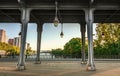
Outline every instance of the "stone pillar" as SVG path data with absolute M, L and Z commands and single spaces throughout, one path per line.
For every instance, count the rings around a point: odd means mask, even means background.
M 37 27 L 37 53 L 36 57 L 35 64 L 40 64 L 41 63 L 40 56 L 41 45 L 41 41 L 42 29 L 43 24 L 38 24 Z
M 82 55 L 81 58 L 82 59 L 81 64 L 86 64 L 88 62 L 86 62 L 85 49 L 85 37 L 86 27 L 86 23 L 85 22 L 81 22 L 80 24 L 81 28 L 80 26 L 81 30 L 81 34 L 82 42 L 81 55 Z
M 21 11 L 21 19 L 22 25 L 21 36 L 21 40 L 20 53 L 18 62 L 17 67 L 18 70 L 24 70 L 25 68 L 25 48 L 26 42 L 27 30 L 27 26 L 29 21 L 30 11 L 30 10 L 26 8 L 22 8 Z
M 85 17 L 87 25 L 87 29 L 88 41 L 88 59 L 87 70 L 93 71 L 96 70 L 94 62 L 94 58 L 93 45 L 93 35 L 92 37 L 93 33 L 93 19 L 94 21 L 93 16 L 94 16 L 93 13 L 94 10 L 90 8 L 88 9 L 86 9 L 85 12 Z

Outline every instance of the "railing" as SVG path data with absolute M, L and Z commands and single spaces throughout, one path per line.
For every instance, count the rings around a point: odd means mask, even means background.
M 120 59 L 120 55 L 95 55 L 94 58 L 99 59 L 103 58 L 104 59 Z
M 67 60 L 76 60 L 80 61 L 81 59 L 82 58 L 77 56 L 73 55 L 75 56 L 69 55 L 63 55 L 59 56 L 51 55 L 40 55 L 40 59 L 44 61 L 45 60 L 50 61 L 48 60 L 52 61 L 53 59 L 53 61 L 57 60 L 55 61 L 60 60 L 64 61 Z M 120 60 L 120 55 L 95 55 L 94 58 L 96 60 Z M 0 59 L 0 61 L 18 61 L 19 56 L 2 56 Z M 30 56 L 25 56 L 26 61 L 35 61 L 36 57 L 35 55 L 28 55 Z M 87 57 L 86 58 L 87 60 Z

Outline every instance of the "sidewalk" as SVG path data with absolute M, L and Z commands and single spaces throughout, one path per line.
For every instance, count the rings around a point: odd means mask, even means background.
M 0 76 L 120 76 L 120 61 L 113 61 L 115 62 L 109 61 L 98 61 L 96 62 L 96 66 L 97 70 L 95 71 L 86 71 L 86 65 L 82 66 L 79 61 L 45 61 L 43 62 L 41 63 L 43 64 L 34 64 L 34 62 L 28 62 L 26 63 L 26 67 L 27 69 L 23 71 L 16 71 L 16 66 L 17 62 L 0 62 Z

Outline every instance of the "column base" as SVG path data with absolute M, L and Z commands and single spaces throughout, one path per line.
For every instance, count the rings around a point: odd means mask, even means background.
M 81 61 L 81 64 L 86 65 L 87 63 L 87 61 Z
M 35 61 L 34 65 L 35 64 L 41 64 L 41 61 Z
M 25 65 L 21 65 L 17 64 L 16 69 L 20 71 L 23 70 L 27 69 L 26 68 Z
M 87 65 L 87 69 L 85 70 L 90 71 L 96 71 L 95 65 Z

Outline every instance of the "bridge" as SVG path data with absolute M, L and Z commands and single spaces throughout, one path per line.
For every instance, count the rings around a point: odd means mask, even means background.
M 86 30 L 85 29 L 87 25 L 88 39 L 88 57 L 87 70 L 96 70 L 94 61 L 93 50 L 93 39 L 92 35 L 93 31 L 92 32 L 93 24 L 94 23 L 116 23 L 120 22 L 120 1 L 118 0 L 0 0 L 0 17 L 3 19 L 0 19 L 0 22 L 8 22 L 17 23 L 21 23 L 21 43 L 20 54 L 17 66 L 18 69 L 23 70 L 25 69 L 25 59 L 24 55 L 26 38 L 27 28 L 28 23 L 37 23 L 37 50 L 36 63 L 40 63 L 40 53 L 41 39 L 42 27 L 44 23 L 53 23 L 54 19 L 55 19 L 56 23 L 58 22 L 63 23 L 80 23 L 81 28 L 82 42 L 82 64 L 86 63 L 85 56 L 85 34 Z M 55 18 L 56 17 L 56 20 Z

